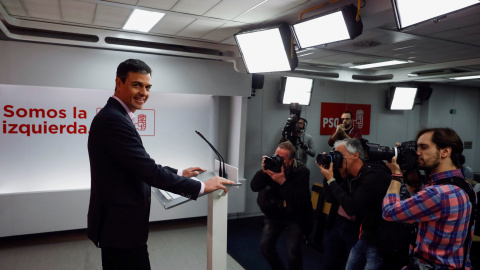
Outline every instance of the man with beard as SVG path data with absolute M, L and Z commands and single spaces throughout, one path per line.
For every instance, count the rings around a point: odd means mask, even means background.
M 328 141 L 328 144 L 332 147 L 333 147 L 335 142 L 339 140 L 341 140 L 349 138 L 362 138 L 361 130 L 357 127 L 354 127 L 353 124 L 352 113 L 349 111 L 345 111 L 341 116 L 340 120 L 341 124 L 339 124 L 334 132 L 331 136 Z
M 405 200 L 400 200 L 399 193 L 401 184 L 404 178 L 395 157 L 387 165 L 393 171 L 391 183 L 383 202 L 383 216 L 385 220 L 409 223 L 419 222 L 418 233 L 412 259 L 406 269 L 471 269 L 469 254 L 471 243 L 472 232 L 469 225 L 473 207 L 468 194 L 470 186 L 460 187 L 465 181 L 461 170 L 466 158 L 462 155 L 463 149 L 463 142 L 454 130 L 447 128 L 433 128 L 420 130 L 417 136 L 417 144 L 418 168 L 425 170 L 428 182 L 423 186 L 419 179 L 411 179 L 410 174 L 405 179 L 410 192 L 415 193 L 412 197 Z M 444 179 L 450 179 L 447 185 Z

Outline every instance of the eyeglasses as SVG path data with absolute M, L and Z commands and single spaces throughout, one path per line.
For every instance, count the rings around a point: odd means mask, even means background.
M 341 121 L 348 120 L 352 119 L 350 118 L 340 118 Z

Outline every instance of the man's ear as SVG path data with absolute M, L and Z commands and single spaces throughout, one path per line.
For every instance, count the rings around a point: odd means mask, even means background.
M 442 158 L 450 157 L 451 155 L 452 150 L 451 147 L 447 147 L 440 149 L 440 153 Z
M 116 88 L 114 89 L 118 89 L 122 83 L 121 79 L 118 77 L 116 77 L 115 82 L 115 84 Z

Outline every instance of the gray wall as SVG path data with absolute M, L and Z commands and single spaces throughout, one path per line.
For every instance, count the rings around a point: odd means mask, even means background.
M 281 131 L 289 115 L 288 105 L 278 104 L 277 98 L 280 81 L 280 75 L 267 75 L 263 89 L 256 92 L 256 96 L 246 100 L 235 96 L 248 96 L 250 92 L 251 75 L 236 73 L 231 64 L 223 62 L 135 53 L 6 41 L 0 41 L 0 84 L 28 85 L 113 90 L 115 70 L 119 62 L 129 58 L 142 58 L 153 67 L 152 82 L 154 86 L 152 91 L 203 94 L 218 96 L 218 106 L 214 109 L 218 118 L 218 131 L 215 141 L 226 158 L 245 153 L 245 160 L 235 161 L 245 169 L 241 173 L 247 180 L 244 192 L 246 201 L 245 210 L 241 215 L 256 215 L 260 214 L 256 201 L 256 194 L 250 191 L 249 182 L 255 171 L 259 169 L 262 155 L 270 155 L 274 153 Z M 311 106 L 302 106 L 302 114 L 309 122 L 307 132 L 312 135 L 317 153 L 331 150 L 327 144 L 328 136 L 320 136 L 320 102 L 329 102 L 372 104 L 372 110 L 370 135 L 364 137 L 371 141 L 387 146 L 414 138 L 416 131 L 422 126 L 445 126 L 454 128 L 464 141 L 473 141 L 473 150 L 465 150 L 466 162 L 476 171 L 480 171 L 480 152 L 475 152 L 480 131 L 477 124 L 480 114 L 478 89 L 439 85 L 434 87 L 434 91 L 429 101 L 411 111 L 395 112 L 386 110 L 384 106 L 388 85 L 357 84 L 315 80 Z M 40 228 L 44 231 L 72 229 L 85 227 L 84 218 L 87 211 L 76 202 L 88 200 L 88 190 L 77 193 L 66 192 L 50 194 L 25 194 L 0 196 L 3 207 L 2 213 L 9 213 L 17 218 L 23 213 L 25 217 L 16 224 L 29 224 Z M 308 166 L 311 170 L 311 184 L 322 180 L 320 172 L 315 166 L 313 158 L 309 158 Z M 50 215 L 43 215 L 31 209 L 33 205 L 50 209 Z M 232 119 L 244 128 L 239 131 L 228 126 Z M 58 203 L 57 198 L 67 201 L 74 199 L 71 208 Z M 228 139 L 233 136 L 239 136 L 240 144 L 235 145 Z M 59 220 L 60 224 L 53 226 L 44 225 L 52 220 Z M 71 218 L 60 213 L 74 211 Z M 154 203 L 151 212 L 160 211 Z M 235 118 L 238 110 L 243 114 L 239 119 Z M 453 115 L 449 114 L 450 109 L 456 109 L 457 113 Z M 178 218 L 182 216 L 171 214 L 172 218 Z M 51 211 L 56 206 L 59 212 Z M 153 218 L 160 218 L 156 212 Z M 2 219 L 2 224 L 7 221 Z
M 463 141 L 473 141 L 473 149 L 465 149 L 466 163 L 475 171 L 480 171 L 480 158 L 479 153 L 475 154 L 479 148 L 476 142 L 479 137 L 478 125 L 479 117 L 479 89 L 444 85 L 432 85 L 433 91 L 430 99 L 422 105 L 415 105 L 412 111 L 392 111 L 385 109 L 385 102 L 389 85 L 360 84 L 315 80 L 310 106 L 302 106 L 302 116 L 308 120 L 307 133 L 312 135 L 317 153 L 326 152 L 331 150 L 327 143 L 329 136 L 320 134 L 320 124 L 321 102 L 328 102 L 363 104 L 371 104 L 371 121 L 370 134 L 363 137 L 371 142 L 386 146 L 393 147 L 395 143 L 414 139 L 418 129 L 425 127 L 451 127 L 459 134 Z M 246 162 L 245 176 L 248 185 L 255 172 L 260 168 L 262 155 L 272 155 L 276 148 L 283 128 L 289 115 L 289 105 L 279 104 L 277 100 L 281 77 L 277 75 L 266 75 L 263 89 L 256 92 L 256 96 L 248 100 L 248 109 L 245 163 Z M 256 201 L 257 194 L 248 190 L 246 200 L 246 215 L 260 214 Z M 307 164 L 311 171 L 311 184 L 322 181 L 323 177 L 314 162 L 314 158 L 309 157 Z M 456 114 L 450 114 L 450 109 L 456 109 Z
M 33 43 L 8 41 L 0 41 L 0 84 L 105 90 L 113 94 L 116 66 L 127 58 L 140 58 L 152 67 L 152 93 L 179 93 L 191 100 L 192 96 L 199 95 L 213 96 L 212 119 L 205 127 L 213 127 L 212 137 L 208 139 L 215 145 L 228 161 L 229 156 L 235 157 L 236 166 L 243 166 L 243 152 L 244 139 L 230 134 L 244 134 L 244 120 L 237 115 L 246 117 L 246 108 L 242 96 L 248 96 L 250 92 L 251 75 L 237 73 L 231 63 L 216 61 L 118 51 L 113 51 Z M 0 237 L 6 236 L 85 228 L 89 194 L 89 190 L 79 189 L 75 190 L 42 191 L 25 193 L 0 193 Z M 167 211 L 157 203 L 152 203 L 151 220 L 163 220 L 207 215 L 207 204 L 206 197 L 201 197 L 198 203 L 188 203 Z M 204 158 L 209 160 L 215 157 L 206 144 L 199 138 L 185 142 L 182 136 L 175 136 L 175 125 L 168 125 L 170 133 L 169 139 L 172 145 L 177 145 L 185 150 L 186 159 L 188 155 L 188 147 L 200 147 L 206 151 Z M 229 212 L 244 212 L 245 187 L 243 187 L 229 194 Z M 9 155 L 5 148 L 5 135 L 0 134 L 0 154 Z M 179 110 L 184 109 L 188 113 L 188 105 L 180 100 L 175 103 Z M 176 117 L 174 113 L 162 115 L 161 117 Z M 177 125 L 191 126 L 183 121 Z M 168 159 L 168 155 L 163 154 L 162 159 Z M 9 101 L 0 99 L 1 104 Z M 162 132 L 162 140 L 167 132 Z M 45 96 L 45 99 L 56 98 Z M 25 163 L 25 171 L 29 168 Z M 238 110 L 232 111 L 232 106 Z M 105 99 L 100 104 L 104 105 Z

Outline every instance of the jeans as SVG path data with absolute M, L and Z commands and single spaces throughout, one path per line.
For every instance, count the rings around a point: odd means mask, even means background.
M 359 227 L 356 223 L 345 218 L 337 215 L 332 228 L 325 234 L 323 243 L 324 247 L 324 255 L 323 270 L 344 270 L 350 251 L 357 242 L 359 234 Z
M 280 235 L 287 227 L 289 228 L 287 240 L 288 252 L 288 269 L 292 270 L 295 269 L 303 269 L 302 252 L 302 244 L 303 234 L 300 225 L 297 223 L 286 221 L 282 221 L 271 219 L 266 216 L 264 222 L 265 222 L 260 243 L 262 254 L 273 270 L 283 270 L 285 267 L 276 249 L 277 241 Z
M 382 259 L 380 255 L 376 246 L 369 243 L 362 237 L 360 239 L 350 252 L 346 266 L 346 270 L 358 270 L 362 269 L 367 270 L 379 270 L 382 266 Z

